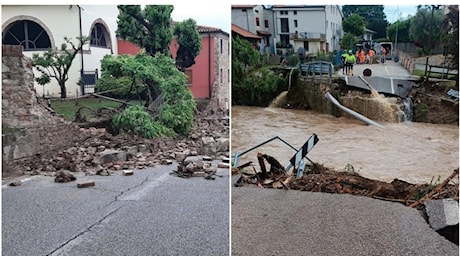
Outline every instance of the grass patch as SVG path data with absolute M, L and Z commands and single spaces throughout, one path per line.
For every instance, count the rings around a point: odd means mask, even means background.
M 121 106 L 121 103 L 100 98 L 90 97 L 92 98 L 85 98 L 69 100 L 51 100 L 51 108 L 58 114 L 63 116 L 65 120 L 70 121 L 75 120 L 75 116 L 77 111 L 80 107 L 87 107 L 93 110 L 96 110 L 103 107 L 108 108 L 117 108 Z M 129 103 L 136 104 L 140 104 L 140 101 L 132 101 Z M 84 115 L 90 111 L 86 110 L 80 112 Z
M 430 78 L 434 78 L 441 79 L 441 78 L 451 80 L 455 80 L 456 76 L 456 75 L 449 74 L 447 78 L 445 73 L 443 76 L 442 73 L 431 72 L 430 74 Z M 423 77 L 425 74 L 425 70 L 414 69 L 413 75 L 419 76 Z M 427 74 L 428 76 L 428 71 Z

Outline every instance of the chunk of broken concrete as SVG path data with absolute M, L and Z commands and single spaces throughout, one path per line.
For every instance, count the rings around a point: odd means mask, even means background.
M 459 224 L 459 202 L 453 199 L 449 198 L 448 199 L 434 200 L 429 200 L 424 202 L 430 226 L 435 230 L 439 230 L 448 226 L 453 226 Z

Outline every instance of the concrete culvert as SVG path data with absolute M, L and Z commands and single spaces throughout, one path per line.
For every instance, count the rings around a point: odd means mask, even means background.
M 363 75 L 366 76 L 371 76 L 372 75 L 372 71 L 368 68 L 367 68 L 363 70 Z

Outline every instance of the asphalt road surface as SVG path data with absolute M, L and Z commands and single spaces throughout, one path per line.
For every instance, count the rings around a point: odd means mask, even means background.
M 121 172 L 108 176 L 77 176 L 77 181 L 65 183 L 55 183 L 53 177 L 41 176 L 28 177 L 21 186 L 2 186 L 2 255 L 54 255 L 97 256 L 108 255 L 113 256 L 188 255 L 229 255 L 229 169 L 218 168 L 216 180 L 206 180 L 202 176 L 185 179 L 169 174 L 178 167 L 174 164 L 142 170 L 136 170 L 132 176 L 123 176 Z M 95 187 L 77 188 L 77 183 L 85 180 L 95 181 Z
M 232 187 L 231 219 L 232 223 L 231 255 L 260 256 L 272 255 L 283 256 L 380 256 L 433 255 L 459 255 L 459 247 L 446 239 L 430 228 L 417 210 L 398 203 L 345 194 L 332 194 L 291 190 L 262 189 L 252 185 L 247 184 L 242 187 Z M 237 180 L 233 177 L 233 183 Z

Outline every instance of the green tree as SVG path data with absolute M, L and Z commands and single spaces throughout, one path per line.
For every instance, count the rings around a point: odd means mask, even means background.
M 351 33 L 351 34 L 359 37 L 363 35 L 365 31 L 365 22 L 363 17 L 357 14 L 351 14 L 343 20 L 342 25 L 345 32 Z
M 443 11 L 439 9 L 434 8 L 434 10 L 432 6 L 419 6 L 415 15 L 411 20 L 411 25 L 409 31 L 409 37 L 413 40 L 415 45 L 421 49 L 423 55 L 429 55 L 431 51 L 434 47 L 440 43 L 443 33 L 442 29 L 443 19 Z
M 193 111 L 195 107 L 195 102 L 192 94 L 186 83 L 186 78 L 185 74 L 177 69 L 174 60 L 166 55 L 158 53 L 153 57 L 144 52 L 142 52 L 134 56 L 127 55 L 115 56 L 106 55 L 102 61 L 102 73 L 101 80 L 105 80 L 110 81 L 111 78 L 130 79 L 128 86 L 133 93 L 138 93 L 149 96 L 149 100 L 145 106 L 153 116 L 153 120 L 160 122 L 161 124 L 179 134 L 185 135 L 190 132 L 193 122 Z M 145 86 L 156 86 L 152 94 L 151 89 Z
M 412 42 L 412 41 L 409 36 L 409 32 L 411 23 L 411 19 L 410 18 L 402 21 L 397 21 L 389 26 L 388 25 L 387 31 L 388 37 L 390 41 L 394 42 L 396 38 L 396 32 L 397 34 L 397 41 L 400 42 Z
M 251 105 L 266 106 L 275 96 L 281 92 L 282 88 L 286 86 L 286 82 L 283 77 L 266 67 L 262 67 L 262 55 L 253 48 L 252 44 L 248 41 L 237 37 L 237 38 L 232 39 L 232 104 L 238 104 Z
M 446 37 L 446 48 L 449 59 L 450 66 L 458 70 L 459 68 L 459 12 L 458 5 L 448 5 L 448 12 L 444 20 L 444 24 L 445 32 L 447 32 Z
M 124 39 L 136 44 L 145 49 L 148 54 L 152 56 L 159 52 L 165 54 L 169 54 L 169 45 L 172 39 L 171 22 L 171 14 L 174 8 L 172 5 L 146 5 L 144 9 L 142 10 L 140 5 L 118 5 L 119 12 L 118 17 L 118 24 L 117 35 Z
M 52 78 L 56 79 L 60 87 L 61 94 L 61 98 L 66 98 L 66 83 L 68 79 L 68 73 L 77 54 L 82 50 L 83 46 L 89 41 L 89 37 L 77 37 L 78 43 L 77 45 L 72 42 L 70 38 L 64 37 L 65 43 L 61 43 L 61 48 L 58 50 L 49 49 L 43 54 L 34 53 L 32 56 L 32 66 L 42 73 L 41 76 L 35 79 L 39 85 L 45 85 L 49 83 Z M 68 50 L 68 43 L 72 47 Z
M 386 29 L 388 22 L 385 14 L 383 5 L 342 5 L 342 11 L 345 18 L 353 14 L 357 14 L 364 18 L 365 22 L 365 27 L 372 30 L 376 32 L 375 38 L 386 38 Z
M 356 36 L 350 33 L 346 33 L 342 39 L 342 40 L 341 44 L 344 49 L 354 49 L 357 43 L 359 42 L 359 38 Z
M 120 37 L 136 44 L 145 50 L 149 55 L 154 56 L 159 52 L 170 56 L 169 44 L 170 44 L 174 33 L 178 38 L 179 47 L 176 56 L 176 66 L 182 71 L 195 64 L 195 58 L 199 53 L 201 49 L 201 38 L 197 30 L 196 22 L 192 19 L 188 19 L 182 22 L 177 22 L 172 28 L 172 23 L 171 14 L 174 8 L 174 5 L 146 5 L 144 9 L 137 5 L 118 5 L 119 12 L 118 19 L 118 26 L 117 33 Z
M 179 45 L 177 52 L 176 62 L 176 66 L 182 71 L 196 63 L 195 62 L 195 58 L 200 52 L 202 47 L 201 38 L 197 30 L 196 20 L 190 18 L 182 22 L 175 22 L 174 27 L 173 34 L 177 36 L 177 41 Z

